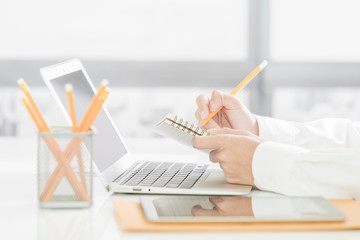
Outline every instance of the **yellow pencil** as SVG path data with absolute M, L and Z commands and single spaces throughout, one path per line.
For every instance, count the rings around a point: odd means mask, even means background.
M 73 88 L 72 84 L 68 83 L 69 84 L 65 84 L 65 89 L 67 97 L 68 103 L 69 112 L 72 123 L 72 130 L 73 132 L 77 132 L 77 123 L 75 109 L 74 101 L 73 96 Z M 87 187 L 85 173 L 81 150 L 81 144 L 77 150 L 76 148 L 77 152 L 78 165 L 80 176 L 81 181 L 85 190 L 86 191 L 87 191 Z
M 64 158 L 65 157 L 62 152 L 60 147 L 57 142 L 55 138 L 44 138 L 44 140 L 53 154 L 58 163 L 64 167 L 66 176 L 73 187 L 75 192 L 79 199 L 83 198 L 87 201 L 91 200 L 90 199 L 87 194 L 87 192 L 83 190 L 81 184 L 78 180 L 70 165 L 65 163 Z M 23 79 L 20 79 L 17 81 L 20 87 L 23 91 L 27 99 L 23 100 L 23 102 L 29 113 L 33 119 L 36 119 L 35 123 L 39 128 L 39 132 L 51 132 L 51 130 L 47 124 L 36 104 L 30 93 L 30 91 L 26 83 Z M 40 195 L 40 199 L 46 202 L 50 200 L 52 195 L 45 199 Z M 48 180 L 48 183 L 51 184 Z
M 261 64 L 256 67 L 253 71 L 230 92 L 230 94 L 234 95 L 246 86 L 254 77 L 266 67 L 268 62 L 265 59 Z M 204 125 L 216 115 L 223 107 L 224 106 L 220 106 L 216 111 L 210 113 L 207 118 L 202 120 L 202 125 Z
M 97 93 L 93 98 L 81 122 L 78 127 L 80 132 L 85 131 L 79 129 L 83 129 L 85 124 L 89 117 L 91 113 L 91 112 L 94 108 L 94 107 L 98 101 L 100 99 L 101 95 L 107 86 L 109 82 L 107 81 L 109 80 L 103 79 Z M 88 129 L 84 130 L 87 131 L 88 131 Z
M 87 132 L 91 127 L 101 109 L 101 108 L 109 93 L 110 89 L 111 88 L 105 87 L 101 93 L 100 99 L 96 97 L 93 104 L 91 104 L 88 110 L 89 116 L 85 118 L 85 115 L 82 121 L 77 130 L 79 132 Z M 65 173 L 65 169 L 61 166 L 57 166 L 49 178 L 49 182 L 53 184 L 45 187 L 43 193 L 46 196 L 51 196 L 60 182 Z M 66 163 L 70 162 L 76 153 L 74 150 L 78 148 L 82 141 L 83 140 L 79 138 L 77 138 L 72 140 L 66 148 L 65 153 L 67 156 Z
M 31 107 L 34 112 L 35 115 L 38 119 L 40 124 L 45 132 L 51 132 L 50 128 L 49 128 L 41 114 L 34 100 L 31 95 L 28 87 L 24 79 L 19 79 L 17 82 L 20 87 L 24 93 L 28 101 L 28 103 Z
M 98 100 L 91 110 L 89 115 L 81 129 L 78 130 L 81 131 L 89 131 L 90 128 L 94 121 L 95 121 L 96 117 L 100 111 L 102 106 L 108 95 L 110 91 L 110 87 L 106 87 Z
M 33 120 L 37 127 L 40 132 L 42 128 L 39 122 L 34 113 L 30 107 L 29 103 L 28 102 L 24 96 L 22 99 L 22 101 L 28 111 L 29 114 Z

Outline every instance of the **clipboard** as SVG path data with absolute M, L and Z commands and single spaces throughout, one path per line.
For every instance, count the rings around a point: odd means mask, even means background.
M 139 201 L 126 199 L 113 199 L 115 214 L 118 224 L 122 231 L 131 232 L 182 232 L 186 231 L 188 232 L 233 231 L 247 232 L 252 231 L 322 231 L 345 230 L 356 230 L 360 229 L 360 203 L 355 200 L 330 200 L 331 203 L 346 215 L 347 219 L 342 222 L 294 222 L 288 223 L 284 222 L 272 223 L 157 223 L 148 221 L 143 212 Z

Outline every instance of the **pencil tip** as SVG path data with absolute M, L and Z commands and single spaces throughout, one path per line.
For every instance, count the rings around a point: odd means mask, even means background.
M 72 84 L 68 83 L 66 84 L 65 85 L 65 89 L 67 92 L 72 91 L 73 91 L 73 87 Z
M 101 85 L 106 86 L 108 86 L 109 82 L 107 79 L 104 79 L 101 81 Z

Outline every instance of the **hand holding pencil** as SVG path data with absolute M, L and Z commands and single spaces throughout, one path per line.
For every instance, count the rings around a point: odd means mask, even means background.
M 195 113 L 195 115 L 199 122 L 199 126 L 205 129 L 220 128 L 224 128 L 241 129 L 246 130 L 258 135 L 258 128 L 256 118 L 242 103 L 235 95 L 238 92 L 242 89 L 268 64 L 264 60 L 260 65 L 255 68 L 246 78 L 238 84 L 230 94 L 215 90 L 210 95 L 206 94 L 199 95 L 196 100 L 198 108 Z

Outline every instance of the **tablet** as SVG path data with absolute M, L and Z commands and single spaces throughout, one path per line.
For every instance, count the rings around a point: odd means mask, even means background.
M 154 222 L 287 222 L 291 221 L 295 222 L 320 221 L 345 221 L 345 216 L 329 202 L 321 197 L 246 197 L 232 196 L 176 196 L 166 196 L 164 197 L 145 197 L 140 199 L 143 210 L 147 219 Z

